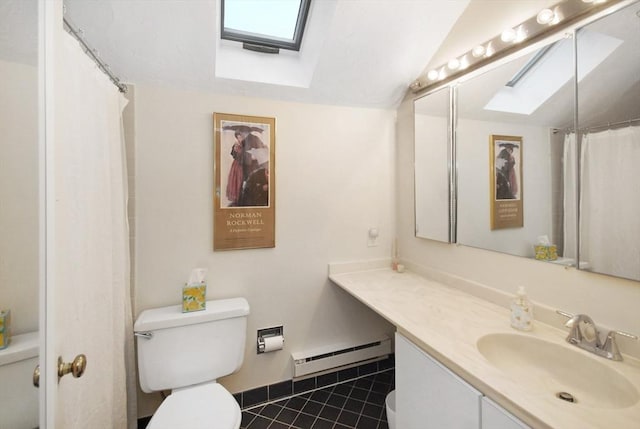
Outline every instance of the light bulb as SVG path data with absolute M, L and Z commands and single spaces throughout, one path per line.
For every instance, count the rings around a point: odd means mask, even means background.
M 491 42 L 487 45 L 485 56 L 486 57 L 491 57 L 495 52 L 495 48 L 494 50 L 493 46 Z
M 427 76 L 429 80 L 433 81 L 437 79 L 438 79 L 439 74 L 437 70 L 432 70 L 428 72 Z
M 525 29 L 524 30 L 524 26 L 520 25 L 516 31 L 516 36 L 514 40 L 515 43 L 519 43 L 526 39 L 527 35 L 527 33 Z
M 554 18 L 550 25 L 555 25 L 564 20 L 564 16 L 562 12 L 559 8 L 556 8 L 554 11 Z
M 460 61 L 456 58 L 452 58 L 448 63 L 448 65 L 447 65 L 450 70 L 457 70 L 460 66 Z
M 473 57 L 478 58 L 484 55 L 485 53 L 485 47 L 481 45 L 479 45 L 474 48 L 473 47 L 472 53 Z
M 460 59 L 459 70 L 464 70 L 468 68 L 469 66 L 469 62 L 466 54 Z
M 501 40 L 504 42 L 511 42 L 515 40 L 516 36 L 516 32 L 514 29 L 510 28 L 505 30 L 504 30 L 501 35 Z
M 555 18 L 555 13 L 550 9 L 544 9 L 538 13 L 537 18 L 537 22 L 542 25 L 545 25 L 551 23 Z

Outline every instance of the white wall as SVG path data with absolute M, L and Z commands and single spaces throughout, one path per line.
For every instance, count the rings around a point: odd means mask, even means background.
M 245 296 L 251 305 L 244 365 L 239 373 L 221 380 L 225 386 L 235 392 L 292 378 L 291 353 L 338 342 L 363 339 L 394 330 L 389 324 L 328 281 L 328 263 L 372 259 L 389 258 L 394 224 L 393 168 L 395 124 L 395 111 L 310 105 L 137 86 L 135 95 L 136 157 L 135 173 L 136 263 L 136 308 L 138 313 L 144 309 L 181 303 L 181 287 L 194 267 L 208 267 L 208 299 Z M 276 248 L 217 252 L 212 251 L 213 187 L 213 112 L 276 117 Z M 285 350 L 256 356 L 256 329 L 284 325 Z M 369 227 L 378 227 L 380 234 L 378 247 L 366 247 Z
M 533 247 L 538 236 L 545 235 L 551 238 L 552 232 L 551 183 L 551 167 L 549 133 L 547 128 L 519 124 L 482 121 L 461 118 L 458 122 L 457 131 L 458 197 L 458 215 L 457 242 L 467 245 L 486 248 L 527 257 L 534 257 Z M 497 230 L 490 230 L 490 179 L 489 138 L 492 134 L 518 136 L 522 137 L 522 181 L 520 185 L 523 197 L 523 227 Z
M 29 65 L 0 61 L 0 256 L 0 309 L 11 309 L 13 333 L 19 334 L 38 330 L 38 226 L 38 130 L 37 99 L 37 67 Z

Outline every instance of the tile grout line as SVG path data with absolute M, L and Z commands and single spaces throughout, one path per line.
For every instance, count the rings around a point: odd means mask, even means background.
M 313 427 L 319 419 L 321 419 L 330 423 L 332 423 L 330 419 L 321 418 L 320 416 L 324 410 L 328 405 L 327 402 L 328 400 L 333 394 L 334 387 L 322 403 L 322 406 L 315 419 L 312 426 Z M 312 400 L 310 396 L 309 400 Z M 338 412 L 338 416 L 339 414 L 341 412 Z M 334 407 L 332 408 L 336 408 L 338 407 Z
M 322 422 L 322 427 L 329 427 L 333 429 L 344 428 L 353 429 L 364 423 L 363 416 L 379 429 L 388 429 L 388 421 L 383 419 L 385 412 L 384 396 L 394 389 L 393 376 L 394 367 L 386 369 L 304 391 L 252 406 L 241 411 L 250 415 L 251 420 L 241 427 L 249 429 L 256 425 L 266 428 L 276 428 L 299 429 L 303 427 L 319 427 L 318 423 Z M 355 419 L 352 424 L 339 420 L 341 416 L 346 416 L 345 411 L 353 412 Z M 331 418 L 321 415 L 330 408 L 336 410 L 335 417 Z M 341 406 L 336 406 L 329 402 L 332 398 L 343 399 Z M 272 418 L 270 410 L 267 414 L 261 414 L 272 406 L 276 408 Z M 284 410 L 291 413 L 287 419 L 283 419 Z M 292 398 L 296 398 L 296 405 L 291 403 Z M 364 409 L 369 406 L 366 416 Z M 374 412 L 375 408 L 379 408 L 379 413 Z M 315 392 L 323 392 L 315 396 Z M 353 406 L 360 403 L 360 407 Z M 315 412 L 310 408 L 317 408 Z M 352 410 L 358 408 L 357 412 Z
M 383 421 L 382 416 L 384 409 L 383 405 L 378 405 L 371 402 L 367 401 L 370 393 L 375 391 L 373 389 L 375 383 L 372 382 L 370 386 L 367 389 L 358 387 L 355 382 L 346 396 L 340 393 L 331 392 L 334 394 L 345 398 L 345 402 L 340 411 L 338 418 L 343 411 L 351 412 L 358 415 L 358 419 L 357 419 L 354 427 L 357 427 L 360 420 L 364 413 L 364 407 L 368 404 L 380 407 L 381 408 L 380 415 L 376 416 L 377 417 L 367 415 L 366 417 L 376 421 L 378 427 Z M 357 401 L 362 402 L 362 409 L 357 413 L 351 410 L 345 409 L 345 405 L 350 401 Z M 351 396 L 356 389 L 367 392 L 367 395 L 364 400 L 358 399 Z M 334 428 L 339 424 L 345 426 L 342 422 L 336 421 L 333 426 Z M 331 406 L 325 402 L 323 408 L 328 405 Z M 316 419 L 320 419 L 320 415 Z M 389 382 L 389 387 L 392 387 Z M 337 406 L 332 408 L 338 408 Z
M 372 390 L 375 383 L 373 382 L 372 381 L 371 385 L 367 391 L 367 394 L 364 401 L 363 407 L 356 422 L 356 425 L 354 426 L 358 427 L 358 423 L 359 423 L 363 415 L 365 405 L 367 404 L 366 398 L 368 398 Z M 380 424 L 378 423 L 377 422 L 376 427 Z M 355 384 L 354 387 L 355 389 Z
M 286 399 L 290 399 L 294 397 L 324 389 L 330 387 L 334 387 L 338 385 L 368 377 L 392 371 L 396 368 L 388 368 L 383 370 L 372 373 L 366 374 L 352 379 L 340 381 L 320 387 L 290 395 L 285 396 L 272 400 L 270 400 L 241 409 L 242 412 L 248 411 L 252 411 L 253 409 L 275 403 Z
M 354 387 L 352 386 L 350 390 L 348 395 L 346 395 L 345 401 L 343 404 L 339 414 L 338 415 L 336 419 L 338 420 L 335 422 L 333 427 L 335 428 L 338 423 L 339 423 L 344 426 L 341 422 L 339 422 L 340 417 L 345 410 L 344 407 L 348 401 L 350 396 L 350 393 L 353 391 Z

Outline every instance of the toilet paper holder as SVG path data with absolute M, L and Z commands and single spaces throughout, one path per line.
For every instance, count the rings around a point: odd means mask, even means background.
M 265 339 L 272 337 L 278 337 L 278 336 L 282 337 L 282 342 L 284 342 L 283 326 L 274 327 L 261 329 L 257 330 L 257 354 L 261 354 L 266 352 Z

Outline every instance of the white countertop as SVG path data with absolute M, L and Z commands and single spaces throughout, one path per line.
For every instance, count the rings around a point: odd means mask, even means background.
M 536 321 L 532 332 L 519 332 L 510 327 L 510 317 L 507 309 L 477 297 L 410 272 L 398 273 L 388 269 L 373 269 L 356 272 L 335 272 L 330 275 L 331 280 L 397 327 L 398 331 L 490 398 L 534 428 L 579 429 L 593 428 L 612 429 L 640 429 L 640 401 L 630 407 L 618 409 L 590 407 L 584 404 L 563 402 L 552 395 L 533 391 L 493 366 L 476 348 L 476 342 L 484 335 L 494 333 L 514 333 L 531 336 L 574 349 L 591 357 L 621 373 L 640 391 L 640 361 L 625 355 L 624 362 L 611 361 L 594 355 L 566 343 L 567 330 L 560 330 Z

